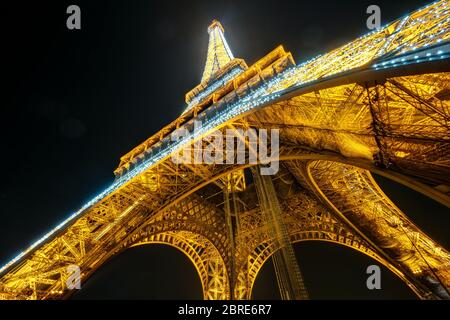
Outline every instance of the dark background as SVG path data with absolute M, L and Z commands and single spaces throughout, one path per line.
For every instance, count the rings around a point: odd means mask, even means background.
M 207 27 L 213 18 L 219 19 L 225 27 L 225 35 L 235 56 L 244 59 L 250 65 L 280 44 L 293 53 L 295 60 L 300 62 L 341 45 L 368 31 L 365 26 L 367 5 L 377 4 L 381 7 L 383 24 L 425 5 L 427 1 L 281 1 L 77 1 L 2 3 L 1 35 L 2 75 L 0 114 L 0 134 L 2 182 L 0 186 L 0 263 L 6 262 L 111 183 L 120 157 L 174 119 L 184 110 L 184 94 L 199 83 L 207 51 Z M 161 246 L 149 246 L 132 249 L 107 264 L 86 283 L 76 298 L 201 298 L 200 282 L 188 259 L 174 249 Z M 414 298 L 409 289 L 387 270 L 383 270 L 382 291 L 368 291 L 365 286 L 367 266 L 373 263 L 370 259 L 356 252 L 333 245 L 320 243 L 306 243 L 295 246 L 311 298 Z M 378 178 L 388 195 L 426 232 L 446 247 L 450 248 L 448 234 L 449 210 L 418 194 L 384 179 Z M 255 286 L 255 298 L 278 298 L 272 264 L 267 263 Z M 66 28 L 66 7 L 71 4 L 80 5 L 82 13 L 82 31 L 71 31 Z

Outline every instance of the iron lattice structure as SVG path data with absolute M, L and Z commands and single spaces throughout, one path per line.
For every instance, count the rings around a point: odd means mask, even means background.
M 124 156 L 115 172 L 116 180 L 112 185 L 0 269 L 0 299 L 59 299 L 69 297 L 72 292 L 67 289 L 67 265 L 79 265 L 83 282 L 112 257 L 133 246 L 158 243 L 170 245 L 184 252 L 196 267 L 202 284 L 205 299 L 250 299 L 253 285 L 262 265 L 283 246 L 283 241 L 293 243 L 312 240 L 336 243 L 356 250 L 371 257 L 394 272 L 422 299 L 447 299 L 450 286 L 450 253 L 423 232 L 389 200 L 370 175 L 375 173 L 405 185 L 450 207 L 450 101 L 450 41 L 450 1 L 443 0 L 432 4 L 328 53 L 297 65 L 291 55 L 280 46 L 249 67 L 243 60 L 234 58 L 226 42 L 222 26 L 216 20 L 209 28 L 210 40 L 206 65 L 201 84 L 186 95 L 187 108 L 181 116 Z M 175 164 L 170 156 L 187 145 L 201 141 L 201 147 L 207 147 L 209 133 L 220 130 L 226 136 L 230 128 L 242 142 L 249 142 L 239 132 L 251 128 L 256 130 L 276 128 L 280 130 L 280 172 L 269 180 L 256 177 L 253 184 L 244 175 L 254 166 L 249 164 Z M 192 133 L 189 140 L 171 141 L 170 134 L 176 129 L 185 128 L 192 132 L 195 119 L 203 122 L 202 128 Z M 282 225 L 283 240 L 271 231 L 274 225 L 266 210 L 275 210 Z M 249 158 L 254 150 L 247 148 L 245 156 Z

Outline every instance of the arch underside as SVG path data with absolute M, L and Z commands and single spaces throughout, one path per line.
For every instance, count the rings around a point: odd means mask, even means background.
M 199 276 L 202 286 L 204 300 L 225 300 L 230 298 L 227 269 L 220 253 L 209 240 L 202 236 L 191 232 L 183 231 L 171 231 L 143 237 L 136 241 L 131 247 L 144 245 L 159 244 L 169 245 L 179 250 L 187 256 L 194 266 Z
M 365 254 L 390 268 L 395 272 L 395 268 L 386 263 L 365 241 L 344 224 L 326 207 L 319 202 L 305 190 L 290 187 L 286 190 L 279 181 L 276 181 L 276 188 L 285 194 L 278 194 L 283 213 L 283 220 L 287 228 L 291 244 L 303 241 L 323 241 L 343 245 Z M 276 251 L 280 249 L 280 245 L 278 241 L 272 238 L 266 221 L 264 221 L 262 213 L 258 210 L 253 210 L 242 214 L 241 225 L 242 234 L 237 238 L 238 250 L 237 283 L 235 289 L 235 297 L 241 299 L 250 299 L 254 283 L 260 270 L 268 258 Z
M 223 212 L 211 203 L 205 201 L 198 194 L 192 194 L 191 196 L 161 212 L 150 219 L 142 226 L 139 231 L 122 244 L 120 251 L 113 254 L 117 254 L 121 251 L 134 246 L 157 243 L 170 245 L 178 249 L 188 257 L 196 269 L 202 284 L 203 294 L 204 299 L 215 300 L 225 300 L 230 298 L 229 273 L 230 256 L 228 254 L 230 245 L 225 223 Z
M 450 283 L 450 255 L 447 250 L 435 242 L 408 219 L 406 215 L 392 203 L 375 182 L 369 171 L 339 163 L 327 161 L 311 161 L 307 167 L 307 173 L 318 194 L 334 211 L 339 216 L 368 241 L 378 252 L 382 252 L 388 263 L 398 268 L 403 277 L 411 279 L 417 285 L 418 295 L 423 298 L 435 296 L 448 299 L 448 290 Z
M 318 239 L 343 244 L 369 255 L 387 266 L 403 279 L 423 298 L 446 297 L 444 288 L 450 285 L 450 257 L 447 251 L 422 232 L 384 195 L 371 176 L 369 171 L 381 173 L 450 207 L 450 164 L 448 83 L 450 79 L 449 72 L 386 79 L 375 83 L 351 84 L 308 92 L 261 109 L 221 125 L 218 130 L 242 128 L 280 129 L 280 174 L 274 178 L 281 181 L 291 177 L 302 206 L 294 210 L 285 209 L 286 221 L 291 231 L 292 242 Z M 65 285 L 67 264 L 79 264 L 84 281 L 112 256 L 133 245 L 163 242 L 175 246 L 187 254 L 199 272 L 206 298 L 216 299 L 229 298 L 232 290 L 238 298 L 249 298 L 256 274 L 263 263 L 277 248 L 269 239 L 264 239 L 265 229 L 252 230 L 257 221 L 249 222 L 248 233 L 238 234 L 236 287 L 230 290 L 231 265 L 230 244 L 220 192 L 225 186 L 224 179 L 231 173 L 252 165 L 197 165 L 175 164 L 168 157 L 152 167 L 90 209 L 83 216 L 31 254 L 0 279 L 0 291 L 3 297 L 27 299 L 56 299 L 69 295 Z M 240 214 L 243 220 L 257 218 L 257 210 L 246 208 Z M 305 214 L 308 202 L 310 198 L 310 209 L 316 212 L 307 217 L 298 214 Z M 215 272 L 208 262 L 209 254 L 217 264 Z M 188 237 L 198 240 L 195 244 Z

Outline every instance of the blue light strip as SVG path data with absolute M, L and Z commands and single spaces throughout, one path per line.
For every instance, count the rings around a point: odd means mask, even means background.
M 203 91 L 190 102 L 187 107 L 184 111 L 183 113 L 187 112 L 189 110 L 215 91 L 220 88 L 227 84 L 230 81 L 240 74 L 244 71 L 241 67 L 233 69 L 228 75 L 227 75 L 221 79 L 212 83 L 213 84 L 209 85 L 205 91 Z
M 25 250 L 21 252 L 13 259 L 0 268 L 0 273 L 2 273 L 7 269 L 47 240 L 57 232 L 65 227 L 72 221 L 77 218 L 84 212 L 93 206 L 147 169 L 172 153 L 182 148 L 185 143 L 197 138 L 210 130 L 242 113 L 269 102 L 281 96 L 284 91 L 278 91 L 265 95 L 271 88 L 275 87 L 282 81 L 291 76 L 298 69 L 313 61 L 317 60 L 320 56 L 299 65 L 294 68 L 288 69 L 262 85 L 254 91 L 237 102 L 228 106 L 224 106 L 220 112 L 206 122 L 199 131 L 191 133 L 191 135 L 174 143 L 170 146 L 160 151 L 131 170 L 119 178 L 109 187 L 85 204 L 77 211 L 64 220 Z M 403 61 L 399 58 L 399 63 L 388 61 L 382 62 L 382 65 L 374 65 L 374 69 L 381 68 L 395 67 L 404 63 L 409 64 L 448 58 L 450 52 L 442 50 L 423 57 L 416 55 L 411 59 Z M 223 80 L 213 84 L 209 89 L 194 99 L 198 99 L 196 103 L 230 80 L 241 72 L 228 75 Z M 314 80 L 303 82 L 297 82 L 295 86 L 306 84 Z M 380 31 L 373 31 L 366 35 L 366 37 Z M 436 40 L 439 43 L 441 39 Z
M 84 212 L 93 206 L 147 169 L 172 153 L 182 148 L 184 144 L 200 136 L 224 122 L 239 114 L 276 98 L 280 95 L 275 93 L 264 97 L 258 97 L 265 92 L 272 86 L 276 84 L 279 80 L 276 78 L 269 81 L 253 92 L 249 95 L 243 98 L 237 103 L 225 108 L 213 118 L 209 120 L 206 124 L 202 126 L 202 130 L 191 133 L 191 135 L 183 139 L 173 143 L 170 147 L 161 150 L 156 154 L 125 174 L 115 181 L 112 185 L 96 196 L 67 218 L 26 249 L 18 254 L 17 256 L 0 268 L 0 274 L 47 240 L 56 232 L 60 230 L 73 220 L 78 217 Z
M 450 58 L 450 44 L 443 44 L 443 45 L 430 48 L 425 47 L 420 50 L 415 50 L 412 52 L 404 54 L 384 61 L 378 62 L 372 66 L 373 69 L 378 70 L 393 68 L 408 65 L 441 60 Z

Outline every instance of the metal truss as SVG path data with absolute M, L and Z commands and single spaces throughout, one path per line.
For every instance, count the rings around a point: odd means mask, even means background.
M 357 159 L 361 162 L 366 162 L 383 171 L 396 173 L 413 178 L 416 188 L 444 204 L 450 206 L 449 190 L 450 180 L 450 138 L 448 125 L 450 120 L 449 103 L 447 95 L 450 78 L 449 72 L 389 78 L 378 84 L 372 83 L 350 84 L 314 91 L 291 98 L 265 108 L 245 118 L 248 125 L 260 128 L 276 128 L 280 130 L 280 139 L 286 144 L 301 146 L 319 154 L 330 153 L 338 154 L 347 159 Z M 431 187 L 426 191 L 419 184 Z
M 284 190 L 277 193 L 282 205 L 283 219 L 287 229 L 291 244 L 303 241 L 321 241 L 332 242 L 352 248 L 377 260 L 382 263 L 386 263 L 370 247 L 366 242 L 338 219 L 324 206 L 303 189 L 297 187 L 292 178 L 283 173 L 285 179 L 292 179 L 287 186 L 280 177 L 276 186 L 277 190 Z M 240 299 L 250 299 L 253 286 L 259 272 L 266 261 L 275 253 L 281 249 L 280 242 L 275 238 L 270 230 L 270 224 L 260 210 L 256 209 L 243 213 L 241 219 L 241 232 L 238 239 L 239 245 L 237 255 L 240 259 L 238 265 L 238 280 L 235 290 L 236 297 Z
M 143 245 L 160 244 L 169 245 L 176 248 L 186 255 L 191 261 L 195 267 L 201 280 L 204 297 L 205 300 L 225 300 L 230 298 L 229 285 L 229 277 L 227 273 L 228 268 L 225 265 L 220 253 L 210 241 L 197 233 L 182 231 L 170 231 L 165 233 L 158 233 L 147 236 L 143 235 L 135 240 L 130 247 Z
M 254 184 L 245 178 L 245 170 L 259 164 L 248 161 L 257 152 L 239 130 L 280 129 L 279 159 L 281 170 L 272 180 L 277 194 L 271 194 L 269 204 L 279 201 L 282 222 L 286 226 L 287 240 L 292 243 L 311 240 L 337 243 L 356 250 L 382 263 L 409 285 L 421 299 L 447 299 L 450 283 L 450 254 L 426 235 L 393 204 L 377 185 L 369 172 L 377 173 L 414 189 L 450 207 L 450 135 L 448 45 L 450 21 L 448 0 L 442 0 L 430 5 L 329 53 L 297 66 L 289 53 L 280 46 L 250 67 L 228 54 L 220 64 L 209 68 L 214 74 L 187 95 L 188 110 L 172 123 L 121 158 L 114 185 L 18 256 L 0 269 L 0 299 L 60 299 L 69 297 L 72 292 L 67 288 L 68 266 L 79 265 L 83 282 L 112 257 L 133 246 L 158 243 L 174 246 L 189 257 L 198 272 L 206 299 L 250 299 L 253 286 L 259 271 L 267 259 L 282 248 L 278 236 L 270 231 L 273 226 L 259 206 Z M 176 164 L 171 157 L 187 145 L 203 151 L 213 143 L 205 137 L 218 130 L 226 140 L 229 128 L 246 147 L 243 164 Z M 205 120 L 205 129 L 179 147 L 167 140 L 175 129 L 192 128 L 195 119 Z M 215 23 L 212 38 L 222 39 L 222 51 L 228 52 L 221 27 Z
M 420 290 L 420 295 L 425 298 L 435 295 L 446 299 L 450 298 L 449 294 L 450 282 L 450 253 L 434 242 L 407 218 L 389 199 L 380 189 L 368 171 L 352 166 L 326 161 L 312 161 L 308 167 L 308 173 L 315 186 L 317 191 L 340 216 L 362 234 L 364 238 L 385 255 L 390 262 L 402 272 L 404 277 L 408 277 L 418 284 L 416 289 Z

